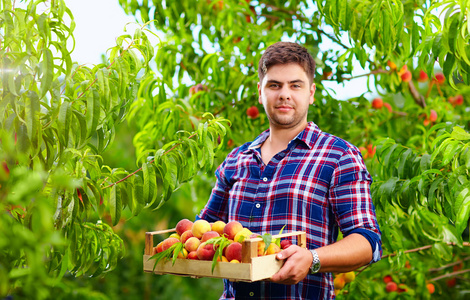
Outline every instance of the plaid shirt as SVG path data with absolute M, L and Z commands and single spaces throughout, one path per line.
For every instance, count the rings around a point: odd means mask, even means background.
M 229 221 L 236 220 L 253 232 L 261 234 L 265 233 L 278 234 L 284 225 L 284 232 L 302 231 L 306 232 L 308 250 L 335 243 L 339 228 L 345 237 L 352 233 L 361 233 L 370 241 L 373 251 L 373 263 L 381 258 L 380 234 L 370 193 L 371 177 L 366 168 L 359 150 L 351 144 L 339 138 L 321 131 L 314 123 L 310 122 L 307 127 L 290 142 L 285 150 L 276 154 L 267 165 L 263 163 L 259 149 L 269 135 L 268 129 L 253 141 L 234 149 L 216 171 L 217 181 L 207 204 L 199 216 L 211 222 L 218 220 Z M 331 273 L 318 273 L 307 277 L 296 285 L 282 285 L 264 281 L 251 283 L 233 283 L 226 280 L 224 293 L 220 299 L 233 299 L 235 290 L 238 298 L 261 299 L 334 299 L 333 277 Z

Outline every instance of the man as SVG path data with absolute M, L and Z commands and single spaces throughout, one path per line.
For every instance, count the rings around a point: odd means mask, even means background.
M 222 299 L 334 299 L 333 277 L 331 272 L 347 272 L 380 259 L 381 255 L 380 232 L 370 194 L 371 179 L 358 149 L 344 140 L 323 132 L 312 122 L 307 121 L 308 108 L 314 101 L 315 85 L 313 81 L 315 66 L 314 60 L 304 47 L 294 43 L 279 42 L 267 48 L 259 63 L 259 103 L 263 105 L 270 124 L 269 129 L 262 133 L 253 141 L 234 149 L 216 171 L 217 181 L 207 205 L 201 212 L 200 217 L 212 222 L 218 220 L 229 221 L 236 220 L 253 232 L 277 234 L 284 225 L 284 232 L 305 231 L 307 236 L 307 249 L 292 245 L 278 254 L 277 258 L 285 261 L 283 267 L 268 281 L 249 283 L 233 283 L 226 280 Z M 339 228 L 345 237 L 336 243 Z

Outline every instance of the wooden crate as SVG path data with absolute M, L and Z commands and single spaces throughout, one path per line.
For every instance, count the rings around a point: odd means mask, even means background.
M 262 238 L 247 239 L 242 242 L 242 263 L 218 262 L 212 272 L 212 261 L 207 261 L 184 259 L 177 259 L 173 266 L 172 260 L 162 260 L 155 267 L 155 259 L 149 260 L 152 255 L 154 245 L 153 240 L 153 235 L 170 233 L 177 231 L 174 229 L 169 229 L 160 231 L 146 232 L 145 245 L 145 251 L 143 257 L 143 268 L 144 272 L 153 273 L 160 275 L 165 274 L 171 274 L 181 276 L 187 276 L 195 278 L 202 277 L 224 278 L 233 281 L 245 281 L 250 282 L 268 279 L 278 271 L 282 266 L 284 261 L 280 261 L 275 258 L 275 254 L 257 257 L 258 242 L 262 241 Z M 277 235 L 273 235 L 273 238 L 280 238 L 292 236 L 297 236 L 297 246 L 306 247 L 306 232 L 300 232 L 285 233 Z

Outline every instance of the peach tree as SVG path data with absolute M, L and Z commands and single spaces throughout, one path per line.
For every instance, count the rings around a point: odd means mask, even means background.
M 434 296 L 463 298 L 468 287 L 468 221 L 470 213 L 470 136 L 469 132 L 470 8 L 466 1 L 449 0 L 443 1 L 340 1 L 271 1 L 211 0 L 153 1 L 119 0 L 120 5 L 141 24 L 134 32 L 116 38 L 116 46 L 108 50 L 102 64 L 90 67 L 71 61 L 74 22 L 72 13 L 62 1 L 29 1 L 22 6 L 2 0 L 0 6 L 1 143 L 0 194 L 0 296 L 10 294 L 47 299 L 65 275 L 120 278 L 111 272 L 124 256 L 124 234 L 117 234 L 120 221 L 143 218 L 150 210 L 171 211 L 180 203 L 184 203 L 192 217 L 204 204 L 213 182 L 213 171 L 232 148 L 252 139 L 269 124 L 257 100 L 257 63 L 264 49 L 278 40 L 296 41 L 305 45 L 317 61 L 315 102 L 308 115 L 322 130 L 338 135 L 360 147 L 373 178 L 372 192 L 383 237 L 384 257 L 379 263 L 357 270 L 355 279 L 337 291 L 343 299 L 384 298 L 430 298 L 429 283 L 435 287 Z M 117 130 L 126 124 L 137 129 L 132 138 L 136 162 L 133 169 L 106 164 L 107 150 L 121 140 Z M 339 90 L 344 82 L 353 82 L 367 77 L 362 96 L 338 100 L 331 83 Z M 396 282 L 398 288 L 388 294 L 384 277 Z M 154 34 L 160 37 L 155 45 L 148 40 Z M 371 105 L 372 98 L 380 98 L 381 105 Z M 136 260 L 132 268 L 141 269 L 141 262 Z

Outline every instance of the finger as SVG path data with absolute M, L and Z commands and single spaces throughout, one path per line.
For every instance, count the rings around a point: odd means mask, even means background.
M 289 247 L 288 248 L 283 250 L 276 255 L 276 258 L 280 260 L 289 258 L 291 256 L 295 253 L 296 253 L 298 246 L 293 245 Z

